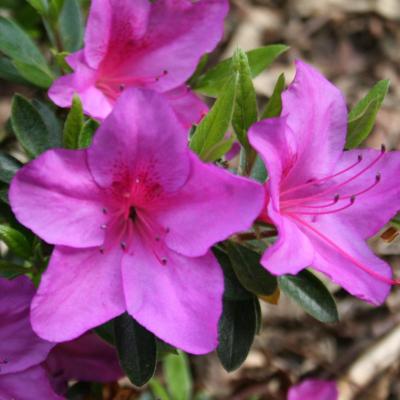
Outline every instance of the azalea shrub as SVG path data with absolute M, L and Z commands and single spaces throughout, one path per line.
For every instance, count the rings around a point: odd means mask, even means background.
M 325 283 L 329 279 L 355 297 L 375 305 L 383 304 L 396 280 L 389 265 L 373 253 L 365 240 L 377 234 L 388 222 L 395 224 L 400 205 L 400 152 L 383 147 L 376 149 L 360 147 L 371 131 L 389 84 L 381 80 L 349 113 L 343 93 L 312 66 L 298 59 L 294 80 L 287 85 L 283 73 L 265 105 L 257 96 L 252 81 L 289 48 L 281 43 L 245 51 L 238 48 L 231 57 L 216 63 L 209 56 L 221 40 L 229 7 L 228 0 L 91 0 L 22 0 L 11 3 L 7 17 L 0 17 L 0 78 L 26 86 L 31 96 L 14 95 L 7 130 L 10 140 L 18 143 L 18 151 L 0 153 L 1 209 L 0 237 L 6 246 L 0 262 L 0 338 L 0 397 L 20 400 L 74 398 L 80 387 L 70 381 L 114 382 L 125 376 L 136 386 L 142 386 L 153 377 L 158 360 L 178 356 L 181 369 L 187 364 L 185 353 L 197 355 L 215 351 L 227 372 L 239 368 L 246 358 L 256 334 L 262 329 L 260 300 L 278 305 L 281 291 L 322 323 L 335 323 L 339 318 L 334 299 Z M 338 397 L 334 382 L 307 381 L 290 390 L 289 399 L 311 396 Z M 177 398 L 152 379 L 154 393 Z M 35 19 L 28 24 L 19 14 L 19 8 L 28 10 Z

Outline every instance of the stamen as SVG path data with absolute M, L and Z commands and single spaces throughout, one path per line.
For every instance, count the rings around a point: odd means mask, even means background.
M 378 273 L 362 264 L 349 254 L 342 249 L 334 242 L 330 238 L 326 236 L 314 227 L 295 215 L 296 214 L 289 214 L 291 218 L 292 218 L 313 232 L 332 247 L 340 254 L 356 266 L 365 272 L 379 280 L 384 283 L 391 285 L 400 285 L 400 280 L 398 279 L 392 280 L 394 279 L 387 278 Z
M 123 251 L 124 250 L 125 251 L 127 247 L 127 246 L 126 242 L 121 242 L 120 245 Z
M 377 173 L 376 177 L 375 175 L 375 180 L 373 184 L 372 184 L 368 187 L 354 194 L 352 195 L 357 197 L 368 192 L 376 186 L 377 186 L 381 179 L 381 174 L 379 173 Z M 346 199 L 352 197 L 349 195 L 345 196 L 343 196 L 342 199 Z
M 296 186 L 293 187 L 287 190 L 281 192 L 281 195 L 285 195 L 294 191 L 317 184 L 318 183 L 322 183 L 330 179 L 334 178 L 347 172 L 355 167 L 359 164 L 360 164 L 363 159 L 362 155 L 360 153 L 357 158 L 357 161 L 344 169 L 332 175 L 328 176 L 318 179 L 309 180 L 309 181 L 303 184 Z
M 137 213 L 135 207 L 130 207 L 129 214 L 129 218 L 133 221 L 135 221 L 137 216 Z
M 317 212 L 313 212 L 295 211 L 296 214 L 305 215 L 318 215 L 333 214 L 346 209 L 350 207 L 354 204 L 355 200 L 355 196 L 353 196 L 350 198 L 350 202 L 346 205 L 340 208 L 327 211 Z
M 167 263 L 167 258 L 163 257 L 162 259 L 161 257 L 161 263 L 164 265 L 168 264 Z
M 104 247 L 99 247 L 99 252 L 102 254 L 104 254 Z
M 106 230 L 107 229 L 107 225 L 106 224 L 102 224 L 100 228 L 103 230 Z
M 107 214 L 107 212 L 108 212 L 106 208 L 103 208 L 102 210 L 103 214 Z

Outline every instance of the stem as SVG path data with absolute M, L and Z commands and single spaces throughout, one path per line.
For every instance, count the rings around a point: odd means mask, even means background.
M 273 231 L 268 231 L 260 232 L 259 234 L 253 233 L 246 233 L 235 235 L 235 237 L 240 241 L 260 240 L 259 239 L 274 237 L 277 236 L 277 231 L 275 230 L 271 230 Z

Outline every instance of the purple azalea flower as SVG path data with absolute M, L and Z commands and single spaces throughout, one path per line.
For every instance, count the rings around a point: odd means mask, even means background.
M 130 87 L 148 88 L 164 94 L 176 111 L 179 118 L 186 128 L 198 122 L 207 111 L 207 106 L 183 84 L 193 73 L 201 56 L 205 53 L 213 50 L 223 34 L 223 22 L 228 10 L 228 0 L 158 0 L 154 3 L 147 0 L 93 0 L 86 29 L 84 49 L 70 55 L 67 59 L 74 72 L 55 81 L 49 92 L 50 98 L 61 107 L 70 107 L 74 93 L 78 94 L 82 100 L 85 112 L 94 118 L 102 120 L 111 112 L 116 100 L 124 89 Z
M 46 241 L 56 246 L 32 305 L 32 326 L 39 336 L 56 342 L 74 339 L 89 329 L 99 325 L 127 311 L 141 324 L 166 342 L 192 353 L 207 353 L 217 346 L 217 324 L 222 310 L 223 274 L 209 247 L 239 231 L 248 229 L 263 207 L 264 193 L 262 186 L 245 178 L 235 176 L 224 170 L 202 162 L 188 149 L 182 126 L 165 98 L 152 91 L 129 89 L 119 98 L 113 111 L 99 129 L 90 148 L 83 150 L 50 150 L 20 170 L 10 186 L 10 202 L 18 219 Z
M 288 393 L 288 400 L 312 400 L 310 399 L 319 400 L 337 400 L 339 395 L 337 387 L 336 382 L 332 381 L 316 380 L 309 379 L 311 380 L 306 380 L 299 384 L 291 388 Z
M 374 304 L 383 303 L 393 283 L 391 269 L 389 265 L 374 255 L 365 242 L 396 214 L 400 207 L 400 188 L 397 178 L 400 172 L 400 152 L 369 149 L 343 150 L 346 135 L 347 119 L 346 105 L 341 92 L 311 67 L 298 61 L 296 79 L 284 93 L 282 117 L 259 122 L 252 126 L 249 135 L 251 143 L 264 160 L 270 175 L 266 185 L 268 201 L 261 219 L 276 226 L 279 234 L 277 241 L 263 255 L 262 264 L 274 274 L 295 274 L 309 266 L 325 274 L 352 294 Z
M 57 345 L 39 338 L 32 330 L 29 317 L 31 301 L 35 293 L 34 284 L 26 277 L 22 276 L 11 281 L 4 279 L 0 279 L 0 311 L 1 325 L 0 334 L 1 338 L 0 351 L 0 399 L 30 400 L 35 399 L 60 400 L 67 389 L 68 381 L 73 379 L 80 380 L 103 382 L 117 381 L 123 374 L 120 368 L 115 349 L 92 333 L 88 333 L 73 341 Z
M 105 383 L 110 382 L 114 382 L 121 378 L 124 374 L 120 367 L 116 351 L 113 347 L 98 337 L 96 334 L 89 332 L 72 341 L 61 343 L 55 346 L 50 352 L 45 362 L 45 367 L 48 372 L 51 385 L 56 392 L 63 395 L 67 390 L 69 381 L 73 380 Z
M 35 292 L 35 288 L 29 279 L 25 277 L 20 277 L 11 281 L 0 279 L 0 321 L 1 326 L 0 333 L 0 398 L 24 400 L 41 399 L 56 400 L 61 399 L 52 389 L 45 369 L 42 365 L 51 349 L 55 344 L 40 339 L 32 330 L 29 319 L 29 308 L 31 299 Z

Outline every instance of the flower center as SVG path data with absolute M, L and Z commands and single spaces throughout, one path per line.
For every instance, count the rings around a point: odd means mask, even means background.
M 164 70 L 160 75 L 156 76 L 144 76 L 140 77 L 124 76 L 120 76 L 110 77 L 104 76 L 97 80 L 96 87 L 103 92 L 105 96 L 109 97 L 110 99 L 114 101 L 117 99 L 127 86 L 139 87 L 143 87 L 147 85 L 156 83 L 163 77 L 164 77 L 168 74 L 168 70 Z

